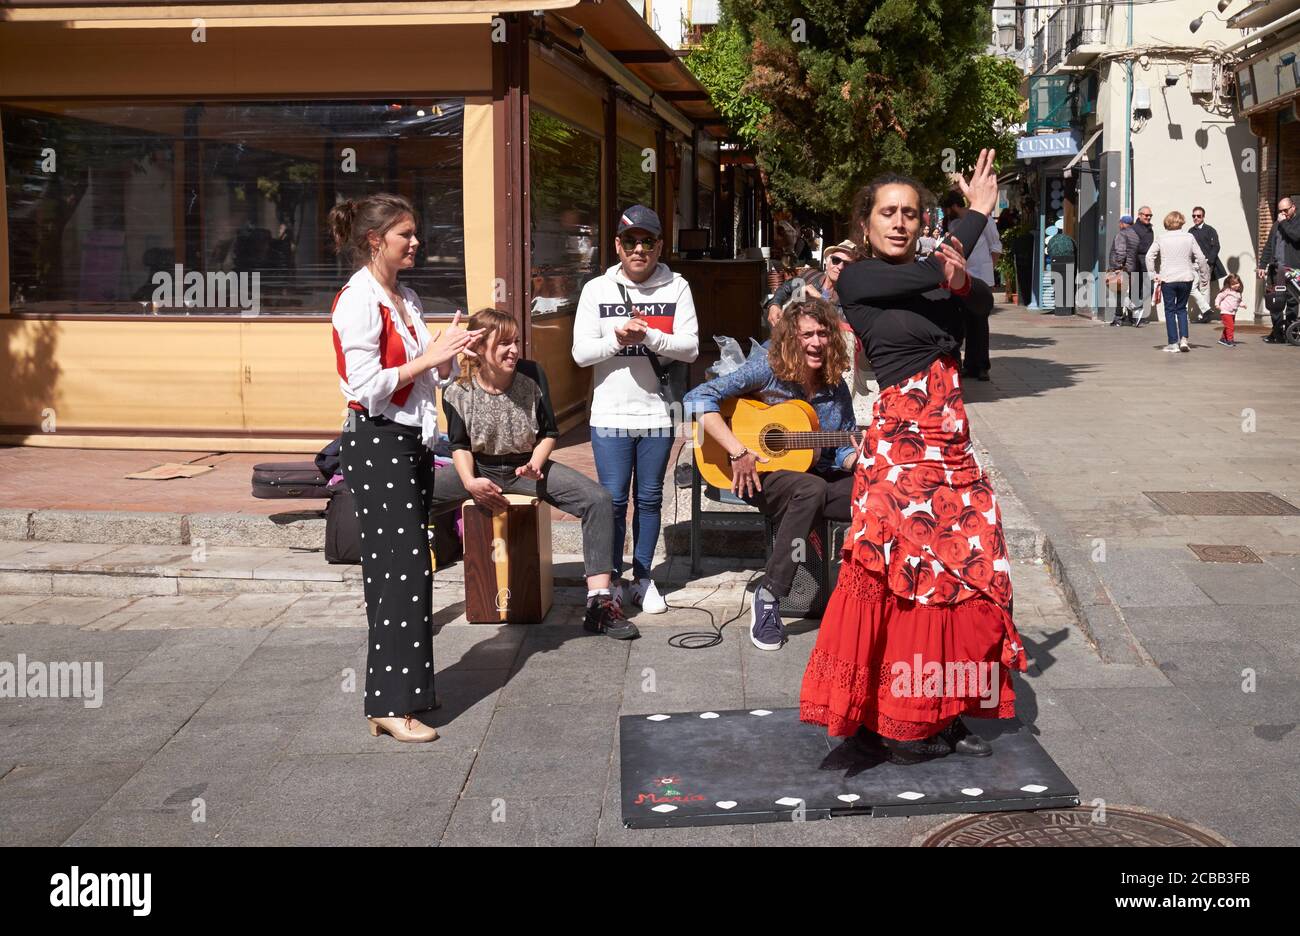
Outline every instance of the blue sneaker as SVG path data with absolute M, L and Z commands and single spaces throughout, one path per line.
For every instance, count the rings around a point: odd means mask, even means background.
M 752 643 L 760 650 L 773 651 L 780 650 L 786 640 L 786 630 L 781 620 L 779 600 L 769 601 L 762 597 L 763 587 L 754 591 L 751 609 L 751 618 L 750 635 Z

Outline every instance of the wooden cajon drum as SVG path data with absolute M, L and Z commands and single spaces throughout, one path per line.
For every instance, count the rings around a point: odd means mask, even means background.
M 467 621 L 473 623 L 540 623 L 552 606 L 553 593 L 552 550 L 550 507 L 535 496 L 504 494 L 510 505 L 505 511 L 492 513 L 468 499 L 463 506 L 465 605 Z

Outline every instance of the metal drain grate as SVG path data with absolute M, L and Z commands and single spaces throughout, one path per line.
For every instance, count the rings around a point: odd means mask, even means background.
M 1134 808 L 1107 806 L 1103 822 L 1094 822 L 1092 809 L 1084 807 L 1066 810 L 1042 810 L 1034 812 L 992 813 L 966 817 L 947 823 L 930 834 L 922 844 L 926 847 L 1071 847 L 1080 846 L 1103 847 L 1223 847 L 1231 844 L 1213 833 L 1184 822 Z
M 1211 516 L 1300 516 L 1300 509 L 1286 501 L 1268 492 L 1215 491 L 1211 492 L 1144 492 L 1165 514 Z
M 1202 562 L 1234 563 L 1262 563 L 1262 559 L 1248 547 L 1243 545 L 1228 545 L 1188 544 L 1190 548 Z

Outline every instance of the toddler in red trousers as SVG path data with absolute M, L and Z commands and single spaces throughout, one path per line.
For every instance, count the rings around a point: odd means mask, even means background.
M 1221 320 L 1223 324 L 1223 333 L 1218 343 L 1227 347 L 1232 348 L 1236 346 L 1234 335 L 1235 323 L 1235 315 L 1242 302 L 1243 292 L 1242 280 L 1235 274 L 1228 274 L 1224 281 L 1224 287 L 1215 300 L 1215 307 L 1219 311 Z

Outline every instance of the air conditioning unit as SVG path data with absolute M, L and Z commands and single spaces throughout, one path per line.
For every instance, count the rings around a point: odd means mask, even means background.
M 1214 65 L 1209 63 L 1196 63 L 1191 66 L 1191 76 L 1190 91 L 1192 95 L 1203 94 L 1212 94 L 1214 90 Z

